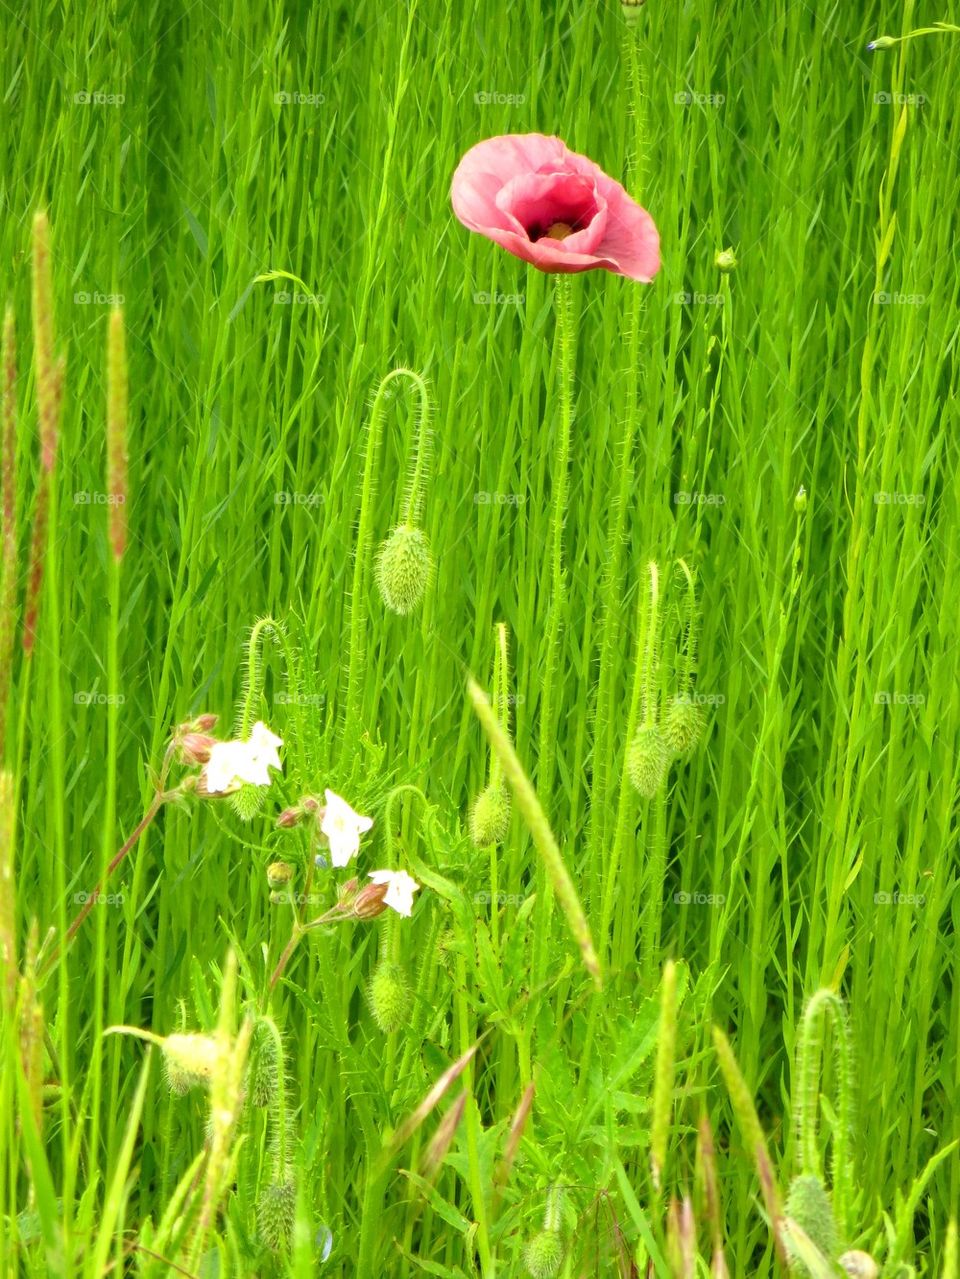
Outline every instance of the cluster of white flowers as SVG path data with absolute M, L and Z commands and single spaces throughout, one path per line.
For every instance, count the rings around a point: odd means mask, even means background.
M 359 852 L 361 835 L 366 833 L 373 827 L 373 818 L 357 813 L 348 802 L 328 788 L 325 792 L 326 804 L 319 828 L 329 844 L 331 864 L 335 867 L 345 867 Z M 412 911 L 413 895 L 421 886 L 404 871 L 383 870 L 371 871 L 368 877 L 377 885 L 386 885 L 383 903 L 402 916 L 409 917 Z
M 261 720 L 254 725 L 247 740 L 217 741 L 210 746 L 208 762 L 203 767 L 202 778 L 204 790 L 211 795 L 225 795 L 236 791 L 246 784 L 265 787 L 271 784 L 270 768 L 282 770 L 278 749 L 283 745 L 282 739 L 271 731 Z
M 273 782 L 270 770 L 283 771 L 279 752 L 284 742 L 261 721 L 256 721 L 246 739 L 220 741 L 194 733 L 183 739 L 189 742 L 194 752 L 193 758 L 203 762 L 200 778 L 200 792 L 209 796 L 230 795 L 246 785 L 265 787 Z M 370 831 L 374 823 L 374 818 L 357 813 L 346 800 L 328 788 L 325 792 L 325 805 L 319 813 L 319 828 L 329 848 L 331 865 L 336 868 L 345 868 L 359 853 L 361 836 Z M 370 872 L 368 877 L 375 886 L 386 887 L 381 900 L 385 906 L 406 917 L 411 916 L 414 893 L 421 887 L 407 872 L 383 869 Z

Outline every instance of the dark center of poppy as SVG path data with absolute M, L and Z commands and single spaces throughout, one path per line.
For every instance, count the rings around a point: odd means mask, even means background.
M 564 240 L 577 231 L 580 227 L 564 221 L 555 221 L 545 228 L 534 226 L 529 229 L 528 233 L 532 242 L 543 238 L 548 238 L 559 241 Z

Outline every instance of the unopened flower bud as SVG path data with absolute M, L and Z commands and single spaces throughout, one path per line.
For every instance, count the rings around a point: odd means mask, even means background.
M 658 728 L 651 724 L 639 729 L 627 753 L 627 770 L 632 784 L 645 799 L 653 798 L 665 781 L 670 761 L 669 749 Z
M 198 716 L 177 726 L 174 736 L 177 741 L 189 733 L 208 733 L 214 728 L 219 718 L 216 714 L 208 713 L 203 713 Z
M 276 826 L 285 829 L 292 828 L 302 823 L 307 817 L 317 814 L 321 806 L 316 797 L 307 795 L 300 798 L 297 803 L 283 810 L 276 820 Z
M 406 972 L 400 965 L 387 961 L 381 961 L 375 970 L 369 986 L 369 1002 L 374 1019 L 382 1031 L 388 1034 L 397 1030 L 405 1023 L 412 1004 L 412 993 Z
M 854 1279 L 877 1279 L 880 1271 L 876 1262 L 868 1253 L 858 1250 L 850 1250 L 839 1257 L 838 1263 L 843 1270 Z
M 724 274 L 728 274 L 735 270 L 738 264 L 738 260 L 733 249 L 729 247 L 717 252 L 714 259 L 714 264 L 719 271 Z
M 470 813 L 470 829 L 471 839 L 479 849 L 503 842 L 509 830 L 510 820 L 510 798 L 503 786 L 490 785 L 476 797 Z
M 384 899 L 388 890 L 388 884 L 368 884 L 363 886 L 353 899 L 351 906 L 352 913 L 359 919 L 372 919 L 383 913 L 388 908 Z
M 338 905 L 345 906 L 351 904 L 358 887 L 358 880 L 354 877 L 343 882 L 339 887 L 338 894 Z
M 293 869 L 291 865 L 281 860 L 268 865 L 266 872 L 269 888 L 279 888 L 289 883 L 293 876 Z
M 413 611 L 423 598 L 432 573 L 433 559 L 428 540 L 421 529 L 405 524 L 397 527 L 381 545 L 376 562 L 376 580 L 383 601 L 387 608 L 401 616 Z
M 837 1230 L 829 1193 L 817 1176 L 807 1174 L 795 1177 L 790 1184 L 785 1206 L 785 1213 L 788 1218 L 795 1221 L 825 1257 L 832 1258 L 836 1256 Z M 802 1260 L 794 1254 L 788 1239 L 787 1250 L 792 1269 L 796 1268 L 799 1273 L 806 1273 L 794 1264 Z
M 257 1231 L 262 1242 L 273 1252 L 280 1252 L 288 1249 L 292 1240 L 296 1217 L 296 1189 L 293 1181 L 287 1177 L 266 1187 L 257 1203 Z
M 794 508 L 797 513 L 802 513 L 806 510 L 807 502 L 807 493 L 804 486 L 801 485 L 796 495 L 794 502 Z
M 563 1262 L 564 1252 L 561 1234 L 555 1230 L 543 1230 L 529 1241 L 524 1250 L 524 1264 L 529 1275 L 534 1279 L 551 1279 L 558 1274 Z
M 897 42 L 896 38 L 885 36 L 881 36 L 868 43 L 867 47 L 868 51 L 879 51 L 888 49 L 894 47 Z
M 182 762 L 189 765 L 203 765 L 209 761 L 211 750 L 217 739 L 208 734 L 195 731 L 189 731 L 179 738 L 178 745 L 179 755 Z
M 240 820 L 245 822 L 250 821 L 261 812 L 265 797 L 264 788 L 258 785 L 244 783 L 236 790 L 231 793 L 230 798 L 234 810 Z
M 669 749 L 676 755 L 682 758 L 688 757 L 693 751 L 702 735 L 704 727 L 704 716 L 699 706 L 689 697 L 677 697 L 668 708 L 661 726 L 662 735 Z
M 257 1025 L 252 1038 L 248 1076 L 249 1095 L 253 1105 L 259 1108 L 268 1107 L 277 1097 L 282 1062 L 278 1040 L 265 1023 L 261 1022 Z

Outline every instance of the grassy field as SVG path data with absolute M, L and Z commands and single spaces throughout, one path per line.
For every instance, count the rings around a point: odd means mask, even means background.
M 81 1276 L 757 1276 L 796 1274 L 958 1278 L 960 635 L 960 447 L 957 432 L 960 33 L 939 29 L 870 53 L 866 46 L 955 16 L 927 3 L 646 2 L 632 27 L 614 1 L 241 5 L 2 0 L 0 303 L 9 305 L 4 358 L 0 829 L 0 1275 Z M 485 137 L 554 133 L 623 182 L 658 224 L 663 268 L 649 286 L 603 271 L 551 278 L 466 230 L 451 213 L 450 180 L 463 153 Z M 270 785 L 205 799 L 175 731 L 209 713 L 221 738 L 244 737 L 263 720 L 285 743 Z M 433 563 L 423 599 L 405 615 L 385 607 L 379 546 L 412 514 Z M 348 869 L 333 868 L 310 802 L 329 789 L 375 820 Z M 411 917 L 346 909 L 345 882 L 403 868 L 419 885 Z M 656 751 L 681 706 L 693 739 L 661 779 Z

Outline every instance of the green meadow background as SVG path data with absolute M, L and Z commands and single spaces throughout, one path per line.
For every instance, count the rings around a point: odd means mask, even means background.
M 38 471 L 30 328 L 30 230 L 38 206 L 50 212 L 57 345 L 67 362 L 54 529 L 35 657 L 14 656 L 5 756 L 17 784 L 16 916 L 22 951 L 30 920 L 62 930 L 141 814 L 172 727 L 204 710 L 232 725 L 249 626 L 266 614 L 284 623 L 303 672 L 295 697 L 271 646 L 257 711 L 286 741 L 284 774 L 250 824 L 221 804 L 166 809 L 110 883 L 121 900 L 96 909 L 41 995 L 48 1036 L 42 1137 L 64 1242 L 57 1263 L 21 1215 L 35 1206 L 16 1122 L 14 1071 L 0 1085 L 0 1270 L 82 1275 L 103 1194 L 117 1166 L 144 1046 L 99 1034 L 106 1025 L 212 1029 L 226 949 L 238 952 L 243 996 L 255 1002 L 289 932 L 289 913 L 270 903 L 264 867 L 278 856 L 305 865 L 305 845 L 272 824 L 282 806 L 328 785 L 377 818 L 359 865 L 428 867 L 457 898 L 427 884 L 390 941 L 417 989 L 411 1026 L 383 1037 L 363 993 L 376 959 L 378 925 L 344 925 L 298 952 L 271 1006 L 285 1037 L 302 1225 L 288 1257 L 257 1253 L 253 1201 L 270 1162 L 262 1126 L 202 1274 L 355 1274 L 364 1211 L 373 1273 L 522 1275 L 522 1244 L 541 1226 L 546 1186 L 564 1181 L 567 1236 L 600 1238 L 596 1259 L 570 1251 L 566 1275 L 617 1273 L 608 1238 L 622 1230 L 632 1257 L 667 1270 L 648 1158 L 650 1081 L 659 972 L 672 956 L 683 972 L 666 1196 L 693 1188 L 696 1121 L 707 1112 L 716 1131 L 728 1265 L 735 1276 L 775 1272 L 755 1169 L 732 1118 L 710 1039 L 711 1020 L 729 1033 L 785 1184 L 793 1170 L 792 1059 L 804 999 L 830 985 L 847 1000 L 856 1055 L 855 1245 L 884 1257 L 885 1223 L 929 1159 L 955 1139 L 960 1108 L 957 839 L 960 728 L 957 387 L 960 38 L 944 32 L 871 55 L 866 42 L 952 16 L 933 4 L 646 1 L 639 39 L 646 116 L 636 116 L 619 5 L 566 0 L 237 5 L 3 3 L 0 96 L 0 290 L 17 315 L 21 580 Z M 557 481 L 559 369 L 552 281 L 462 227 L 450 212 L 449 181 L 463 151 L 486 136 L 529 131 L 558 135 L 623 181 L 658 223 L 664 266 L 650 287 L 599 272 L 572 278 L 576 357 L 553 764 L 542 765 L 551 503 Z M 398 365 L 427 377 L 433 398 L 431 473 L 422 514 L 437 568 L 421 610 L 406 619 L 385 612 L 369 569 L 354 594 L 354 556 L 372 393 Z M 621 786 L 638 644 L 637 605 L 654 558 L 670 601 L 679 558 L 697 572 L 704 740 L 649 805 Z M 605 970 L 604 992 L 593 992 L 516 813 L 496 871 L 465 833 L 470 801 L 484 785 L 489 752 L 464 690 L 468 672 L 489 687 L 496 622 L 509 626 L 513 732 L 591 924 Z M 154 1061 L 111 1255 L 118 1273 L 168 1274 L 125 1250 L 143 1221 L 158 1218 L 204 1138 L 203 1105 L 169 1097 Z M 430 1197 L 397 1169 L 371 1193 L 369 1134 L 354 1099 L 385 1136 L 483 1031 L 490 1032 L 465 1077 L 469 1103 Z M 105 503 L 105 332 L 111 303 L 123 303 L 130 370 L 128 549 L 112 586 Z M 375 545 L 396 525 L 415 438 L 414 397 L 402 389 L 390 400 L 367 513 Z M 921 1274 L 939 1274 L 947 1222 L 960 1200 L 956 1152 L 938 1163 L 918 1200 L 906 1256 Z M 492 1180 L 511 1118 L 529 1081 L 538 1087 L 514 1168 L 501 1197 Z M 363 638 L 358 717 L 344 723 L 351 618 Z M 739 265 L 723 275 L 714 254 L 732 245 Z M 398 1162 L 412 1170 L 425 1129 Z

